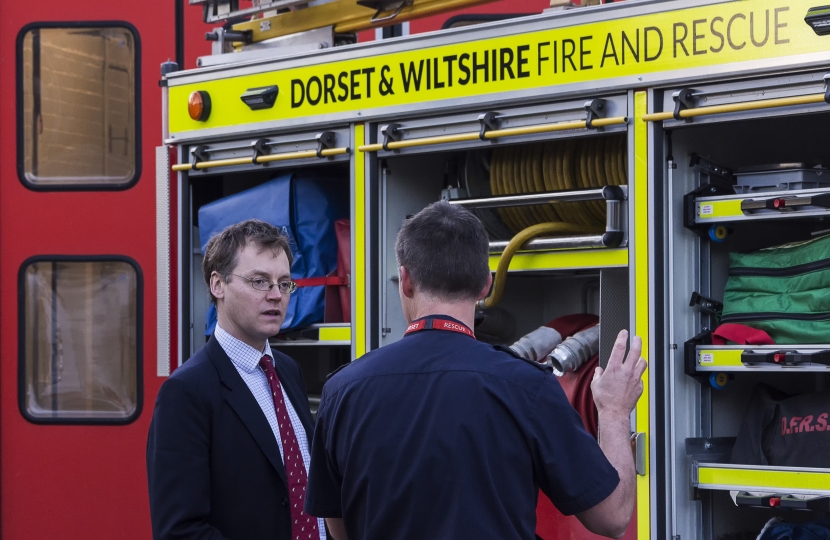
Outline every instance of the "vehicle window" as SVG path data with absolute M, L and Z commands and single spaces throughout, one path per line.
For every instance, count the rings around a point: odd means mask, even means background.
M 36 189 L 107 188 L 128 187 L 136 179 L 137 163 L 136 37 L 128 27 L 75 26 L 66 28 L 38 27 L 26 29 L 18 42 L 19 86 L 18 107 L 23 107 L 19 113 L 19 167 L 22 182 Z
M 28 261 L 20 272 L 21 327 L 20 332 L 20 407 L 24 416 L 32 422 L 129 422 L 140 413 L 141 380 L 140 329 L 140 276 L 135 265 L 127 260 L 84 260 L 59 258 Z

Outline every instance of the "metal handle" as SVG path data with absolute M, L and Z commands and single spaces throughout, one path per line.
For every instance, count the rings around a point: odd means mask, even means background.
M 635 465 L 636 473 L 641 476 L 645 476 L 647 471 L 646 462 L 646 434 L 642 432 L 638 432 L 632 435 L 632 439 L 635 447 Z
M 587 128 L 587 120 L 564 122 L 485 131 L 483 135 L 479 132 L 473 132 L 442 136 L 429 137 L 388 142 L 386 147 L 390 150 L 432 145 L 495 139 L 500 138 Z M 614 125 L 628 124 L 628 117 L 612 117 L 610 118 L 600 118 L 592 120 L 592 126 L 596 128 Z M 377 152 L 383 150 L 383 143 L 358 146 L 358 150 L 362 152 Z
M 677 116 L 684 119 L 695 117 L 730 113 L 809 104 L 826 103 L 824 94 L 807 95 L 731 104 L 682 109 L 677 112 Z M 648 113 L 642 116 L 643 121 L 654 122 L 675 119 L 675 112 Z
M 557 202 L 575 202 L 593 200 L 619 201 L 627 199 L 627 186 L 604 186 L 599 188 L 584 190 L 570 190 L 503 196 L 496 196 L 479 198 L 457 199 L 449 200 L 449 204 L 473 208 L 493 208 L 534 205 Z
M 349 148 L 345 147 L 343 148 L 332 148 L 320 150 L 310 150 L 275 154 L 263 155 L 239 158 L 205 161 L 198 162 L 194 165 L 189 163 L 174 165 L 171 170 L 178 172 L 181 171 L 198 170 L 228 166 L 241 165 L 262 164 L 272 162 L 310 158 L 323 158 L 346 154 L 350 152 Z

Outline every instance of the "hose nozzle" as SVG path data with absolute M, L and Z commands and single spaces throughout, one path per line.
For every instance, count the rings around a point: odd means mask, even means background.
M 552 366 L 555 375 L 561 377 L 567 372 L 577 370 L 598 352 L 599 346 L 600 324 L 572 335 L 561 343 L 548 355 L 546 363 Z
M 522 337 L 510 347 L 515 352 L 520 356 L 528 360 L 535 362 L 543 362 L 546 356 L 548 356 L 554 348 L 562 342 L 562 335 L 553 328 L 542 326 Z

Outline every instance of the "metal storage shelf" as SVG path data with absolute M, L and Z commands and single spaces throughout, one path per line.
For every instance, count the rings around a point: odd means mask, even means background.
M 609 249 L 600 249 L 520 252 L 513 256 L 509 268 L 509 273 L 528 271 L 557 270 L 577 270 L 622 267 L 627 267 L 629 260 L 628 248 L 621 248 Z M 499 254 L 489 256 L 490 270 L 495 271 L 499 261 Z
M 351 325 L 348 323 L 329 323 L 327 324 L 316 324 L 270 339 L 270 346 L 351 346 Z
M 692 467 L 692 484 L 699 489 L 737 491 L 770 492 L 785 494 L 830 495 L 830 469 L 737 465 L 713 463 L 694 463 Z
M 694 224 L 705 225 L 726 222 L 757 220 L 792 219 L 811 217 L 824 217 L 830 215 L 830 189 L 826 188 L 755 193 L 751 194 L 727 195 L 694 198 L 693 217 Z
M 827 352 L 830 357 L 830 345 L 774 345 L 760 346 L 698 345 L 695 349 L 694 367 L 696 372 L 766 372 L 789 373 L 818 372 L 830 372 L 830 365 L 810 361 L 806 355 Z

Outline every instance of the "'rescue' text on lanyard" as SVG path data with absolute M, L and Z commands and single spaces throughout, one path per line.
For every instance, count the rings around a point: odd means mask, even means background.
M 411 323 L 407 328 L 405 335 L 425 330 L 439 330 L 456 332 L 467 335 L 475 339 L 474 333 L 465 325 L 454 321 L 444 319 L 429 317 Z

